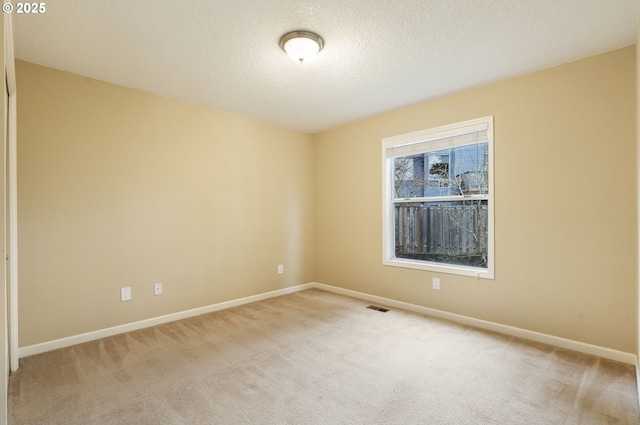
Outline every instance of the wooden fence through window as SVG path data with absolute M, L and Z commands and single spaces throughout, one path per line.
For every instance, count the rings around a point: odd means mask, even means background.
M 485 201 L 468 201 L 463 204 L 427 205 L 407 205 L 399 204 L 395 206 L 395 216 L 396 256 L 402 258 L 412 258 L 472 265 L 486 266 L 487 248 L 487 205 Z

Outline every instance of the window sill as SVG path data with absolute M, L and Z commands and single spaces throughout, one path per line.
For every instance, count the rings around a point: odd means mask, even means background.
M 443 264 L 421 261 L 416 261 L 408 259 L 394 258 L 383 260 L 383 265 L 397 267 L 422 270 L 427 271 L 473 277 L 480 279 L 494 280 L 493 271 L 482 268 L 469 267 Z

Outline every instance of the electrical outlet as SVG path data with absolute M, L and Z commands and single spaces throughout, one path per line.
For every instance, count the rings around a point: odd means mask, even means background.
M 132 299 L 132 294 L 131 287 L 124 287 L 122 288 L 121 289 L 121 301 L 128 301 Z
M 154 295 L 161 295 L 162 293 L 162 283 L 155 283 L 154 286 Z
M 278 274 L 283 274 L 284 272 L 284 268 L 283 264 L 279 264 L 277 268 L 278 272 Z
M 433 278 L 433 282 L 432 286 L 434 290 L 440 290 L 440 279 L 438 278 Z

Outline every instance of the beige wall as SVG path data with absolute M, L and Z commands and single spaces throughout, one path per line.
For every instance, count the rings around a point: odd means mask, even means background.
M 402 109 L 312 136 L 23 62 L 17 62 L 19 100 L 20 338 L 23 346 L 312 281 L 333 285 L 628 352 L 636 352 L 637 326 L 636 103 L 635 47 L 629 47 L 570 64 Z M 442 274 L 442 290 L 430 290 L 433 273 L 381 266 L 381 138 L 488 115 L 495 115 L 496 280 L 488 281 Z M 119 287 L 133 286 L 133 301 L 119 302 Z M 153 297 L 152 285 L 163 281 L 165 295 Z M 276 275 L 276 264 L 285 263 L 285 275 Z
M 316 202 L 316 281 L 332 285 L 632 353 L 636 351 L 637 222 L 636 217 L 635 50 L 633 46 L 544 71 L 424 103 L 354 123 L 315 136 Z M 381 228 L 381 139 L 386 137 L 494 114 L 495 152 L 495 281 L 382 266 Z M 432 276 L 441 277 L 441 291 L 430 290 Z
M 20 347 L 309 282 L 314 278 L 313 195 L 313 149 L 311 136 L 240 117 L 172 100 L 24 62 L 18 61 L 19 209 L 20 298 L 19 303 Z M 119 301 L 119 288 L 131 285 L 134 299 L 128 303 Z M 164 283 L 164 295 L 153 297 L 153 283 Z M 284 263 L 285 274 L 277 275 L 277 264 Z

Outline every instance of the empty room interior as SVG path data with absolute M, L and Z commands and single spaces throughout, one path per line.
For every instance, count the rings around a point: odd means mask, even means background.
M 3 174 L 4 250 L 2 305 L 2 396 L 0 424 L 638 424 L 639 286 L 639 32 L 640 0 L 361 0 L 278 0 L 108 1 L 55 0 L 35 3 L 3 3 L 5 78 Z

